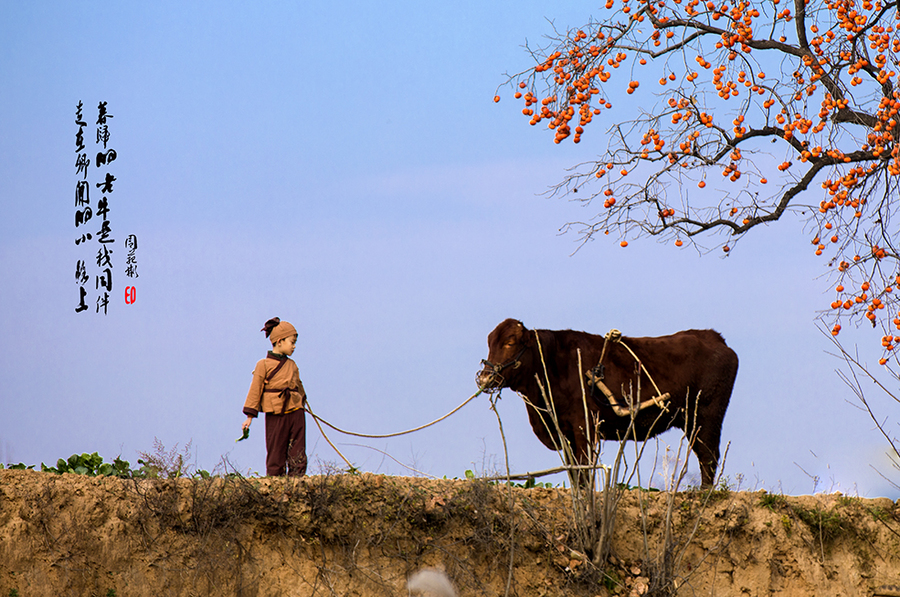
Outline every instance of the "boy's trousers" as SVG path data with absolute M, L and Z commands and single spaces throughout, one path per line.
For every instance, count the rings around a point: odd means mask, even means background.
M 305 474 L 307 467 L 307 457 L 305 451 L 306 440 L 305 417 L 305 410 L 301 408 L 290 413 L 280 414 L 266 413 L 266 446 L 267 450 L 266 469 L 267 476 L 284 476 L 286 467 L 288 476 L 301 476 Z

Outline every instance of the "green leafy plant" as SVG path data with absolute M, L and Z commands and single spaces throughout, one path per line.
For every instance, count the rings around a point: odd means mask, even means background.
M 786 502 L 784 495 L 764 493 L 760 499 L 759 505 L 773 511 L 773 512 L 785 506 Z
M 5 466 L 0 462 L 0 470 L 5 468 L 9 470 L 33 470 L 35 465 L 26 465 L 21 462 L 17 464 L 8 464 Z
M 793 506 L 792 511 L 801 521 L 807 525 L 814 534 L 818 535 L 820 542 L 827 544 L 846 532 L 849 528 L 848 521 L 844 515 L 836 509 L 828 510 L 818 507 L 808 508 L 804 508 L 797 506 Z
M 789 536 L 792 531 L 792 523 L 790 518 L 787 514 L 783 514 L 781 518 L 781 522 L 783 527 Z
M 105 463 L 99 453 L 95 452 L 90 454 L 86 453 L 72 455 L 67 459 L 59 459 L 55 468 L 41 463 L 41 471 L 59 474 L 70 473 L 91 476 L 114 476 L 122 478 L 128 478 L 140 475 L 131 470 L 129 462 L 118 457 L 111 463 Z
M 639 485 L 633 486 L 627 483 L 622 482 L 617 484 L 618 489 L 625 491 L 637 490 L 643 492 L 652 493 L 656 492 L 660 492 L 660 489 L 653 487 L 643 487 Z
M 536 482 L 533 477 L 528 477 L 523 484 L 510 481 L 505 482 L 506 485 L 513 487 L 526 489 L 537 488 L 552 488 L 553 484 L 550 482 Z M 498 481 L 495 481 L 490 484 L 495 485 L 505 484 Z

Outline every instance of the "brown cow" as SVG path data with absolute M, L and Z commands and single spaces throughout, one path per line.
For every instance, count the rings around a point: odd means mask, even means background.
M 561 430 L 572 447 L 579 463 L 587 464 L 588 437 L 585 432 L 585 408 L 582 399 L 582 379 L 589 412 L 599 421 L 599 439 L 618 439 L 625 435 L 631 421 L 624 393 L 637 394 L 637 372 L 640 364 L 641 403 L 656 396 L 653 381 L 662 395 L 668 394 L 667 411 L 662 413 L 658 404 L 648 404 L 635 414 L 636 438 L 643 440 L 674 427 L 696 434 L 692 448 L 699 461 L 703 486 L 711 486 L 718 466 L 721 429 L 738 368 L 738 359 L 719 333 L 711 330 L 690 330 L 663 337 L 623 337 L 620 342 L 606 342 L 604 336 L 569 330 L 529 330 L 519 321 L 507 318 L 488 335 L 489 355 L 477 377 L 479 387 L 488 390 L 508 387 L 524 397 L 533 431 L 546 447 L 556 449 L 553 438 L 535 406 L 544 407 L 544 399 L 537 382 L 536 374 L 546 388 L 548 378 Z M 603 382 L 614 398 L 590 387 L 586 374 L 600 362 L 602 353 Z M 535 336 L 539 339 L 547 374 L 546 379 Z M 582 369 L 578 369 L 577 349 L 581 351 Z

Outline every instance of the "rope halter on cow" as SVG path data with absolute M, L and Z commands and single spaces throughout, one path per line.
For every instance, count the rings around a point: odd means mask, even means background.
M 480 390 L 486 393 L 491 394 L 500 391 L 504 378 L 501 372 L 508 367 L 515 369 L 519 368 L 521 364 L 520 358 L 526 353 L 527 347 L 523 347 L 516 356 L 502 364 L 495 364 L 485 359 L 481 360 L 482 365 L 490 370 L 490 375 L 486 381 L 482 383 L 479 379 L 481 372 L 476 376 L 476 383 L 478 383 Z
M 622 333 L 616 329 L 611 329 L 605 337 L 600 359 L 597 366 L 585 372 L 589 385 L 595 387 L 605 395 L 616 416 L 630 416 L 650 406 L 657 406 L 667 412 L 667 403 L 670 398 L 670 393 L 661 394 L 658 387 L 640 360 L 630 348 L 622 340 Z M 656 396 L 647 400 L 643 401 L 636 405 L 630 404 L 626 407 L 621 406 L 614 396 L 612 392 L 603 381 L 605 374 L 603 362 L 610 342 L 618 344 L 625 348 L 637 362 L 639 370 L 645 373 L 656 391 Z

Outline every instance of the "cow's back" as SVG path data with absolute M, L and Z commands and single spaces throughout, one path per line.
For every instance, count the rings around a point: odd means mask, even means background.
M 728 347 L 720 333 L 713 330 L 686 330 L 671 335 L 656 337 L 622 337 L 622 343 L 633 351 L 651 378 L 668 387 L 660 388 L 662 392 L 680 393 L 685 389 L 700 390 L 708 394 L 726 392 L 726 405 L 737 373 L 738 361 L 736 353 Z

